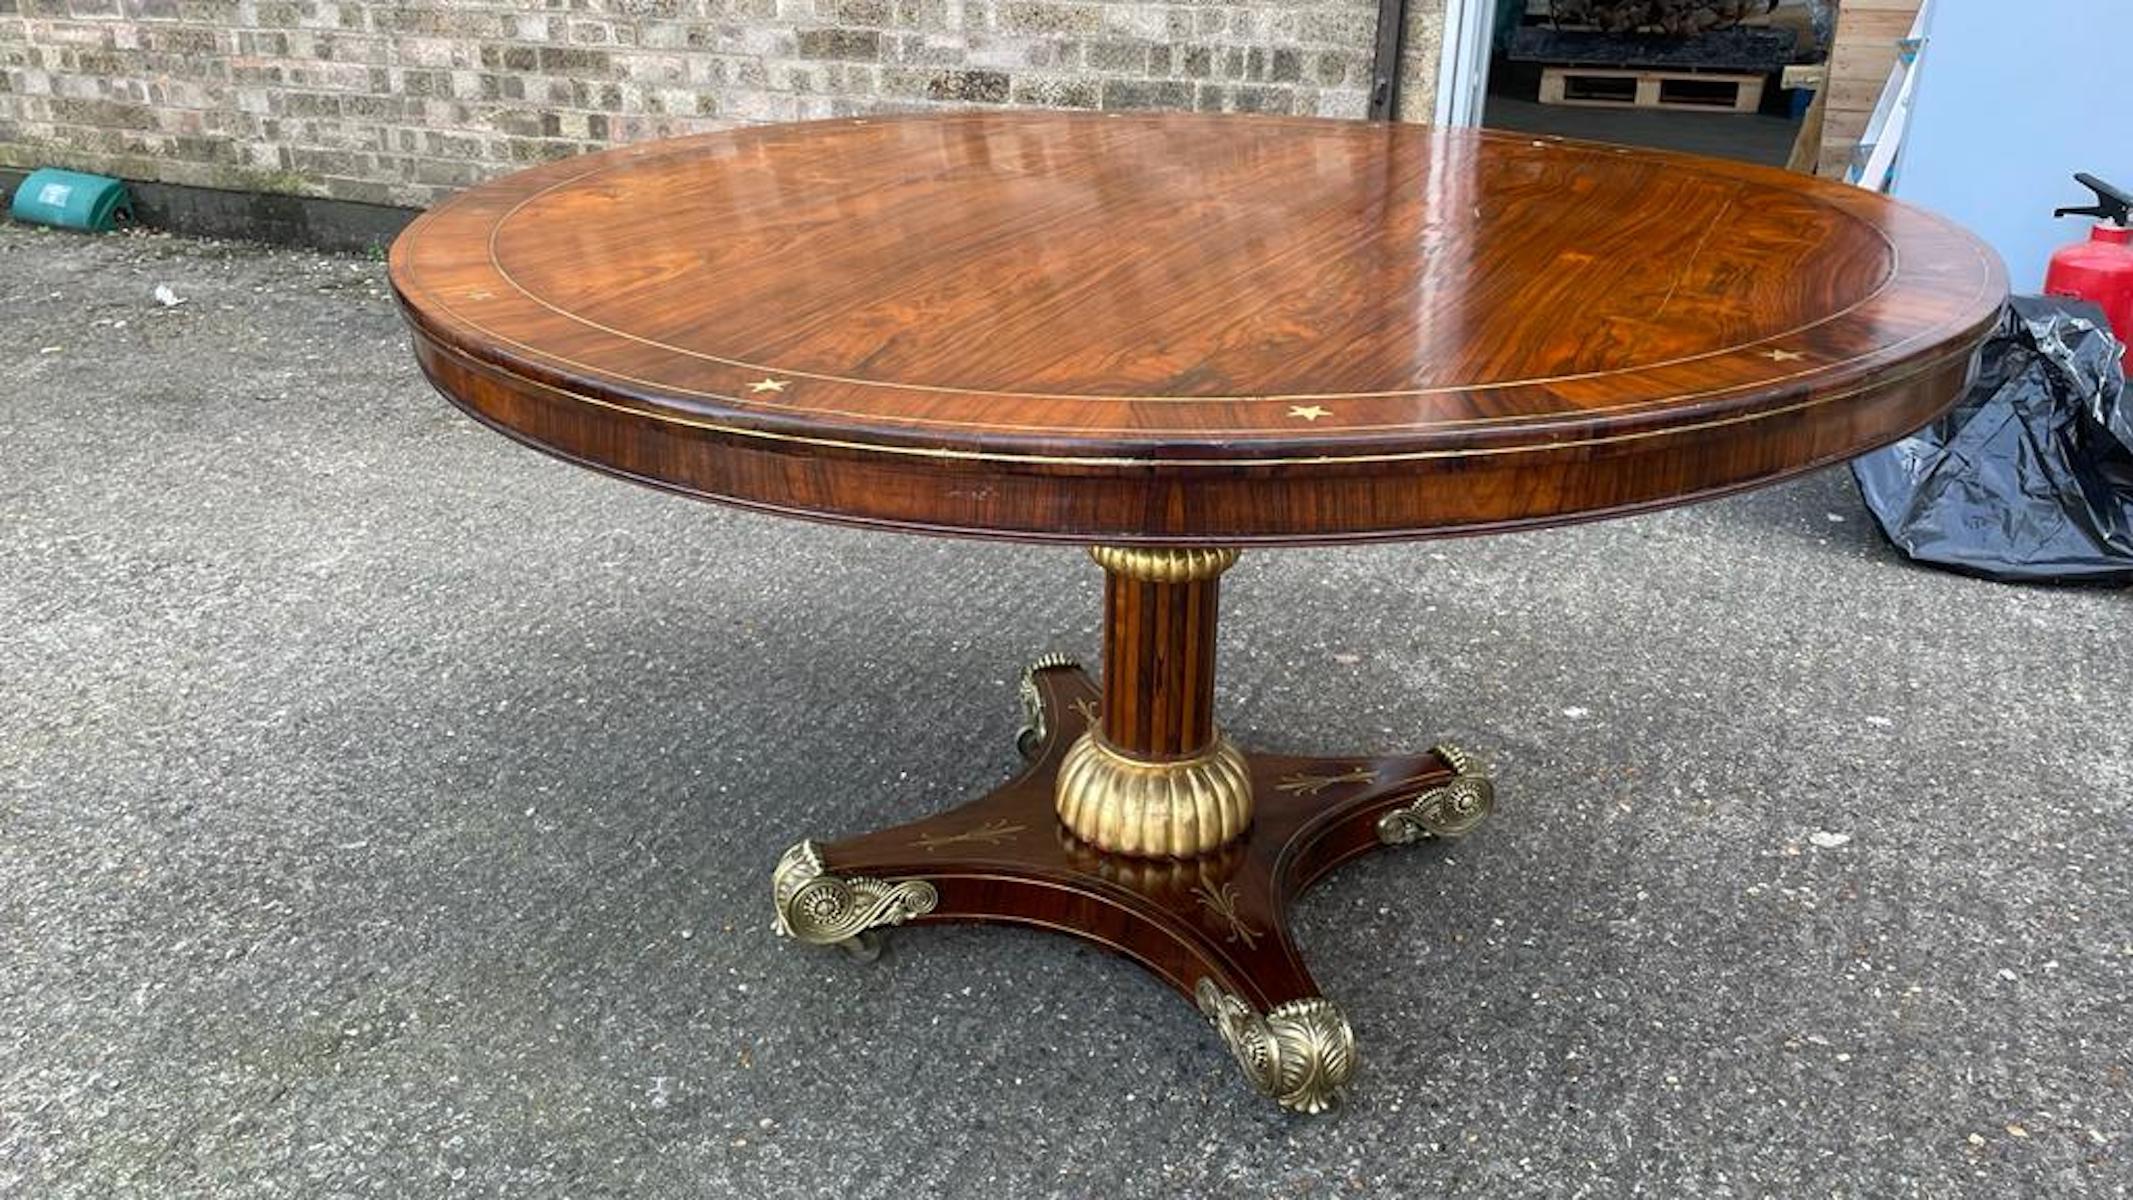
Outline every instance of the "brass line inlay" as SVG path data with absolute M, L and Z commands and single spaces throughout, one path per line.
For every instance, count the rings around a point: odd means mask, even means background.
M 1262 467 L 1397 462 L 1541 452 L 1669 436 L 1763 420 L 1843 400 L 1866 392 L 1892 390 L 1974 353 L 1971 348 L 1926 361 L 1926 365 L 1904 375 L 1842 391 L 1812 396 L 1795 404 L 1701 422 L 1675 424 L 1655 429 L 1579 440 L 1566 440 L 1530 445 L 1394 452 L 1344 456 L 1331 455 L 1212 459 L 1102 455 L 1082 456 L 1040 455 L 898 445 L 809 436 L 723 424 L 716 421 L 632 407 L 557 385 L 538 381 L 477 358 L 449 344 L 424 334 L 436 351 L 550 393 L 647 420 L 756 439 L 910 457 L 1104 467 L 1197 466 L 1245 469 Z
M 797 375 L 858 386 L 893 387 L 970 396 L 1000 396 L 1013 398 L 1195 402 L 1240 402 L 1271 399 L 1376 398 L 1474 391 L 1600 377 L 1620 372 L 1600 371 L 1525 380 L 1467 384 L 1431 389 L 1378 392 L 1302 394 L 1286 396 L 1204 397 L 1148 396 L 1143 397 L 975 391 L 929 385 L 860 380 L 820 373 L 790 372 Z M 505 224 L 525 206 L 564 186 L 628 164 L 626 160 L 575 173 L 519 200 L 491 225 L 488 246 L 491 267 L 530 301 L 566 319 L 621 337 L 687 356 L 753 369 L 762 366 L 671 346 L 607 327 L 552 305 L 519 284 L 495 257 L 495 240 Z M 1792 336 L 1841 318 L 1878 298 L 1902 272 L 1901 251 L 1884 230 L 1830 198 L 1795 191 L 1871 231 L 1890 249 L 1890 270 L 1875 290 L 1850 306 L 1806 324 L 1731 347 L 1677 359 L 1637 365 L 1634 371 L 1648 371 L 1723 355 Z M 1580 413 L 1597 414 L 1670 403 L 1680 399 L 1766 386 L 1863 361 L 1874 354 L 1884 354 L 1929 335 L 1948 332 L 1944 326 L 1935 326 L 1860 356 L 1793 374 L 1700 393 L 1683 393 L 1656 400 L 1640 400 L 1609 408 L 1581 409 Z M 545 352 L 511 339 L 467 318 L 441 299 L 439 307 L 473 329 L 551 360 L 673 392 L 731 400 L 736 398 L 649 380 L 631 378 Z M 1461 419 L 1447 422 L 1352 427 L 1358 429 L 1417 429 L 1473 423 L 1509 424 L 1522 421 L 1559 419 L 1574 413 L 1535 413 L 1517 417 Z M 1986 267 L 1984 279 L 1964 304 L 1986 293 L 1996 273 L 1980 246 L 1966 240 L 1975 262 Z M 416 241 L 433 231 L 430 227 L 449 215 L 450 205 L 423 217 L 413 237 Z M 930 423 L 970 429 L 1050 428 L 939 421 Z M 1942 235 L 1961 235 L 1956 228 L 1927 214 L 1918 214 Z M 841 410 L 788 408 L 792 411 L 879 417 L 879 413 L 848 413 Z M 1572 149 L 1598 154 L 1603 148 L 1556 138 Z M 1483 140 L 1531 140 L 1484 134 Z M 1753 184 L 1724 172 L 1714 172 L 1718 177 Z M 405 259 L 411 264 L 415 254 L 411 247 Z M 1195 431 L 1265 433 L 1261 430 L 1232 431 Z M 424 283 L 424 290 L 435 296 L 435 290 Z
M 1701 399 L 1755 391 L 1858 363 L 1876 355 L 1894 353 L 1931 335 L 1950 333 L 1946 324 L 1928 326 L 1866 354 L 1787 374 L 1773 375 L 1720 388 L 1679 392 L 1612 405 L 1491 417 L 1455 418 L 1433 421 L 1342 425 L 1344 434 L 1391 430 L 1414 431 L 1484 425 L 1507 427 L 1660 408 L 1686 399 Z M 586 363 L 512 339 L 469 319 L 440 297 L 437 308 L 480 333 L 532 355 L 606 377 L 674 394 L 750 406 L 742 397 L 628 374 Z M 1059 425 L 930 418 L 906 414 L 890 418 L 904 425 L 974 432 L 1059 433 Z M 884 413 L 822 406 L 755 404 L 757 411 L 881 420 Z M 1065 397 L 1072 399 L 1119 399 L 1183 403 L 1242 402 L 1311 397 Z M 1283 431 L 1267 427 L 1232 428 L 1208 427 L 1186 431 L 1192 436 L 1280 437 Z M 1390 398 L 1436 394 L 1432 392 L 1396 392 L 1376 394 L 1324 394 L 1318 398 Z M 1989 275 L 1962 304 L 1967 305 L 1986 294 L 1993 276 Z M 1502 385 L 1493 384 L 1443 389 L 1439 391 L 1484 390 Z M 965 397 L 1016 395 L 1012 393 L 960 392 Z M 439 296 L 435 289 L 422 285 L 427 295 Z M 839 382 L 832 377 L 814 376 L 829 382 Z
M 1034 877 L 979 871 L 929 872 L 927 878 L 936 881 L 956 880 L 999 883 L 1040 888 L 1102 903 L 1141 922 L 1140 927 L 1157 933 L 1180 948 L 1211 965 L 1235 968 L 1224 953 L 1222 962 L 1215 963 L 1201 952 L 1222 953 L 1219 947 L 1194 940 L 1183 931 L 1152 916 L 1142 906 L 1160 913 L 1168 913 L 1144 894 L 1096 875 L 1076 871 L 1077 876 L 1090 886 L 1086 889 Z M 959 909 L 947 914 L 932 912 L 913 919 L 919 921 L 960 918 L 992 922 L 1022 924 L 1059 932 L 1100 944 L 1142 964 L 1160 978 L 1172 978 L 1169 971 L 1161 962 L 1121 942 L 1079 926 L 1068 925 L 1036 917 L 988 911 Z M 1124 902 L 1104 889 L 1121 889 L 1139 901 L 1140 905 Z
M 975 827 L 952 834 L 927 834 L 916 838 L 912 844 L 931 852 L 947 846 L 961 844 L 980 844 L 996 846 L 1012 840 L 1014 836 L 1026 831 L 1026 826 L 995 818 Z
M 555 305 L 521 284 L 496 256 L 496 241 L 504 228 L 522 209 L 569 185 L 633 164 L 622 162 L 599 167 L 557 182 L 520 200 L 495 220 L 486 242 L 490 267 L 511 287 L 532 302 L 566 319 L 610 335 L 687 357 L 753 371 L 762 370 L 860 387 L 890 388 L 960 395 L 1026 399 L 1145 402 L 1224 402 L 1388 398 L 1555 384 L 1624 373 L 1615 369 L 1416 389 L 1374 391 L 1181 397 L 1177 396 L 1033 392 L 960 388 L 941 385 L 863 379 L 824 372 L 786 370 L 773 365 L 685 348 L 612 327 Z M 1895 242 L 1877 225 L 1826 201 L 1822 207 L 1873 233 L 1888 249 L 1890 260 L 1887 272 L 1871 291 L 1842 309 L 1805 323 L 1719 349 L 1633 366 L 1629 371 L 1644 372 L 1719 357 L 1795 336 L 1842 318 L 1878 299 L 1901 273 L 1901 254 Z

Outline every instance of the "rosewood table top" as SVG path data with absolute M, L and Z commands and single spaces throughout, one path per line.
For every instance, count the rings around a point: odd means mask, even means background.
M 509 434 L 585 465 L 711 499 L 863 524 L 1029 540 L 1228 546 L 1411 537 L 1545 523 L 1645 508 L 1741 488 L 1858 454 L 1917 428 L 1953 399 L 2006 291 L 1992 251 L 1946 220 L 1849 186 L 1744 164 L 1619 147 L 1405 125 L 1273 117 L 962 112 L 745 128 L 566 159 L 473 188 L 422 216 L 393 247 L 391 273 L 429 374 L 451 398 Z

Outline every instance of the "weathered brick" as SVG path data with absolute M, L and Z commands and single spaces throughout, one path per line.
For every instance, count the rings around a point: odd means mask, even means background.
M 1088 68 L 1099 71 L 1140 73 L 1148 70 L 1149 48 L 1145 43 L 1131 42 L 1091 42 L 1084 47 L 1085 61 Z
M 435 69 L 411 68 L 400 72 L 400 90 L 406 94 L 416 96 L 444 96 L 452 94 L 450 72 Z
M 483 45 L 479 52 L 480 65 L 489 68 L 499 68 L 511 71 L 532 71 L 538 68 L 537 49 L 527 46 Z
M 1312 46 L 1367 47 L 1374 45 L 1376 20 L 1374 7 L 1350 7 L 1315 10 L 1299 15 L 1297 39 L 1301 44 Z M 1410 38 L 1409 49 L 1415 48 Z
M 612 68 L 612 58 L 608 52 L 571 47 L 543 46 L 536 51 L 538 69 L 544 73 L 567 76 L 578 75 L 605 75 Z
M 1011 90 L 1011 102 L 1035 107 L 1093 109 L 1099 107 L 1101 101 L 1100 84 L 1090 80 L 1026 76 L 1014 79 Z
M 1073 70 L 1084 65 L 1084 46 L 1077 42 L 1050 40 L 1037 40 L 1021 44 L 1020 61 L 1028 66 L 1061 70 Z M 1014 57 L 1010 48 L 1008 58 Z
M 276 110 L 281 116 L 303 118 L 334 118 L 342 115 L 341 98 L 338 94 L 294 91 L 284 91 L 279 95 Z
M 1008 98 L 1010 78 L 1006 73 L 986 70 L 916 71 L 898 69 L 883 72 L 883 87 L 892 94 L 921 97 L 932 100 L 995 103 L 1005 102 Z
M 950 25 L 948 0 L 893 0 L 888 22 L 893 26 L 899 28 L 933 31 L 946 30 Z
M 798 49 L 802 57 L 822 59 L 873 60 L 880 58 L 881 36 L 878 31 L 842 28 L 800 30 L 798 34 Z
M 1102 8 L 1092 4 L 1066 4 L 1009 0 L 1001 8 L 1001 29 L 1019 33 L 1080 35 L 1100 33 L 1103 27 Z
M 1130 80 L 1113 79 L 1102 82 L 1101 107 L 1108 109 L 1187 109 L 1193 106 L 1193 85 L 1180 81 Z
M 142 43 L 149 48 L 171 54 L 186 55 L 205 55 L 214 53 L 222 48 L 224 33 L 208 28 L 174 26 L 163 28 L 153 28 L 143 31 Z
M 890 0 L 835 0 L 832 10 L 835 20 L 841 25 L 879 27 L 889 24 L 893 10 Z
M 1231 110 L 1243 112 L 1284 113 L 1292 111 L 1293 101 L 1293 90 L 1287 87 L 1244 85 L 1231 89 Z
M 518 6 L 494 0 L 0 0 L 0 16 L 22 14 L 0 37 L 0 162 L 22 153 L 22 137 L 64 148 L 71 162 L 176 181 L 264 187 L 404 203 L 425 201 L 508 168 L 619 141 L 682 133 L 726 124 L 970 104 L 1011 104 L 1066 108 L 1187 108 L 1362 115 L 1375 25 L 1376 0 L 1162 0 L 551 0 Z M 1403 108 L 1427 114 L 1442 0 L 1413 0 L 1404 76 L 1419 81 Z

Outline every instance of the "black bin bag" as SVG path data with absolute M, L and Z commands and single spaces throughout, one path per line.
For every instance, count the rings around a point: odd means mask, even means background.
M 1989 578 L 2013 581 L 2133 583 L 2133 413 L 2123 401 L 2122 350 L 2099 309 L 2087 303 L 2056 297 L 2015 297 L 1981 352 L 1976 378 L 1960 402 L 1933 424 L 1894 445 L 1853 460 L 1852 469 L 1865 502 L 1889 541 L 1913 560 Z

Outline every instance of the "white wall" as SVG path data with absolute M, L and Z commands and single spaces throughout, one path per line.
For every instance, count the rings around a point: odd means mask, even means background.
M 2071 180 L 2072 171 L 2085 170 L 2126 188 L 2133 188 L 2133 119 L 2124 97 L 2133 69 L 2133 39 L 2127 32 L 2128 0 L 1935 0 L 1910 126 L 1898 163 L 1895 194 L 1950 216 L 1989 240 L 2005 259 L 2016 292 L 2038 292 L 2049 255 L 2058 245 L 2086 235 L 2086 218 L 2052 219 L 2053 207 L 2091 202 L 2090 194 Z

